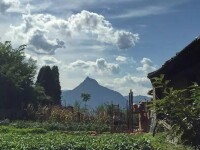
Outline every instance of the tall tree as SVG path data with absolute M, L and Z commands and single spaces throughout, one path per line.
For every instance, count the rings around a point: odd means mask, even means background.
M 49 101 L 49 104 L 60 105 L 61 105 L 61 88 L 59 80 L 59 73 L 58 68 L 57 66 L 53 66 L 51 70 L 50 66 L 43 66 L 40 70 L 38 74 L 38 75 L 37 79 L 36 84 L 42 86 L 44 88 L 46 95 L 50 96 L 51 97 L 51 101 Z
M 28 104 L 32 98 L 30 97 L 31 93 L 33 90 L 33 81 L 36 70 L 35 60 L 34 62 L 32 59 L 26 60 L 24 53 L 25 46 L 23 45 L 16 49 L 12 48 L 11 42 L 7 42 L 3 43 L 0 42 L 0 94 L 0 108 L 9 109 L 20 109 Z
M 55 88 L 54 103 L 57 105 L 61 105 L 61 88 L 59 78 L 59 71 L 57 66 L 53 66 L 52 68 L 52 72 L 54 77 L 55 83 Z
M 47 95 L 51 97 L 51 101 L 50 99 L 49 104 L 53 104 L 54 94 L 55 96 L 54 92 L 55 94 L 55 81 L 54 76 L 50 67 L 51 66 L 44 66 L 40 69 L 37 79 L 36 84 L 37 84 L 43 87 L 45 91 L 46 95 Z

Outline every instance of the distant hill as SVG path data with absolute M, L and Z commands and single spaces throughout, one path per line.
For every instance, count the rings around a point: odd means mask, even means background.
M 125 108 L 126 106 L 126 98 L 120 94 L 120 93 L 102 86 L 95 80 L 91 78 L 87 77 L 82 83 L 72 90 L 64 91 L 62 91 L 62 105 L 74 105 L 75 101 L 81 102 L 82 107 L 84 103 L 82 101 L 81 97 L 81 93 L 89 93 L 91 96 L 90 100 L 87 103 L 88 107 L 91 108 L 95 108 L 95 107 L 105 103 L 107 103 L 111 104 L 111 103 L 115 104 L 119 104 L 121 108 Z
M 149 101 L 151 100 L 151 97 L 139 95 L 135 96 L 133 98 L 133 103 L 139 104 L 141 101 L 146 101 L 144 100 Z M 129 96 L 125 96 L 125 97 L 128 101 L 129 97 Z

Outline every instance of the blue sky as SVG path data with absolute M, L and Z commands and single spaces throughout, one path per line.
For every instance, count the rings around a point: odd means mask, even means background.
M 0 39 L 2 42 L 8 40 L 12 42 L 14 48 L 22 44 L 27 44 L 27 48 L 25 54 L 27 58 L 31 57 L 37 61 L 38 69 L 44 65 L 58 65 L 60 72 L 60 78 L 62 89 L 73 89 L 88 76 L 94 78 L 101 84 L 114 90 L 118 91 L 124 95 L 128 95 L 129 89 L 133 89 L 135 95 L 141 94 L 146 95 L 147 91 L 151 89 L 151 84 L 147 78 L 147 74 L 161 67 L 164 62 L 172 57 L 186 46 L 199 35 L 200 19 L 200 0 L 108 0 L 67 0 L 47 0 L 43 1 L 39 0 L 0 0 Z

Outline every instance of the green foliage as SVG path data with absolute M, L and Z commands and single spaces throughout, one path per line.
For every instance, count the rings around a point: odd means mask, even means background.
M 190 149 L 179 145 L 175 145 L 165 142 L 165 135 L 160 135 L 157 137 L 153 137 L 148 134 L 137 135 L 125 134 L 108 134 L 110 133 L 103 134 L 91 135 L 92 132 L 70 132 L 52 131 L 48 131 L 44 129 L 32 127 L 33 128 L 18 128 L 11 126 L 0 126 L 0 149 L 6 149 L 21 150 L 25 149 L 36 150 L 69 150 L 67 149 L 76 150 L 92 150 L 96 149 L 103 150 L 101 149 L 112 150 L 153 150 L 157 149 L 168 150 L 188 150 Z
M 40 70 L 38 74 L 37 81 L 36 80 L 36 85 L 38 85 L 44 88 L 44 91 L 47 96 L 49 96 L 49 98 L 45 99 L 44 98 L 41 102 L 42 105 L 54 104 L 55 105 L 61 105 L 61 88 L 59 80 L 59 73 L 58 68 L 57 66 L 53 66 L 52 68 L 49 66 L 43 66 Z
M 9 124 L 10 126 L 18 128 L 43 128 L 48 131 L 67 131 L 71 132 L 74 131 L 81 132 L 96 131 L 97 133 L 108 132 L 110 130 L 108 125 L 99 123 L 89 123 L 79 122 L 81 123 L 75 122 L 70 122 L 72 123 L 66 122 L 62 122 L 64 123 L 58 122 L 50 122 L 44 121 L 46 122 L 41 122 L 23 121 L 16 121 L 14 122 Z
M 46 96 L 45 89 L 43 87 L 37 84 L 34 86 L 33 92 L 34 91 L 32 96 L 34 100 L 31 104 L 35 105 L 33 106 L 37 108 L 39 105 L 43 105 L 51 103 L 53 103 L 51 97 L 47 95 Z
M 154 101 L 153 105 L 158 117 L 158 119 L 163 119 L 168 123 L 171 125 L 173 133 L 176 135 L 181 135 L 181 139 L 187 144 L 194 146 L 200 146 L 200 140 L 199 142 L 200 136 L 200 87 L 195 83 L 191 86 L 185 89 L 177 90 L 176 90 L 171 87 L 169 87 L 169 81 L 165 81 L 163 75 L 159 78 L 154 78 L 154 84 L 157 88 L 161 88 L 163 92 L 164 97 L 162 99 Z
M 59 71 L 57 66 L 53 66 L 52 68 L 52 72 L 55 80 L 55 93 L 54 97 L 55 101 L 54 99 L 55 102 L 53 102 L 57 105 L 61 105 L 61 88 L 59 78 Z
M 0 137 L 0 148 L 3 149 L 33 149 L 37 150 L 42 149 L 50 149 L 55 150 L 53 149 L 66 150 L 70 149 L 74 150 L 78 150 L 102 149 L 106 149 L 110 150 L 121 149 L 125 150 L 134 149 L 152 149 L 150 142 L 146 141 L 143 139 L 138 140 L 133 136 L 131 136 L 123 134 L 105 134 L 97 136 L 92 136 L 85 134 L 77 135 L 69 134 L 58 132 L 49 132 L 44 134 L 42 133 L 40 134 L 30 133 L 30 131 L 26 129 L 28 134 L 25 135 L 23 129 L 11 129 L 7 128 L 7 131 L 12 130 L 12 134 L 11 132 L 5 132 L 4 133 L 5 129 L 3 126 L 3 131 L 0 130 L 1 134 Z
M 150 141 L 151 145 L 155 148 L 153 149 L 160 150 L 192 150 L 192 148 L 184 145 L 182 143 L 178 144 L 174 144 L 170 143 L 169 142 L 167 139 L 168 134 L 166 133 L 158 133 L 157 135 L 153 137 L 151 134 L 148 134 L 138 135 L 138 138 L 142 138 L 147 140 Z
M 3 109 L 20 109 L 25 106 L 29 103 L 31 99 L 31 95 L 33 91 L 33 81 L 36 70 L 35 60 L 34 62 L 32 59 L 26 60 L 24 53 L 25 46 L 23 45 L 16 49 L 12 49 L 11 42 L 7 42 L 3 43 L 0 42 L 0 94 L 0 108 Z
M 50 66 L 43 66 L 40 70 L 37 78 L 36 85 L 38 84 L 38 85 L 43 87 L 45 91 L 46 95 L 47 95 L 51 97 L 51 101 L 50 101 L 46 104 L 53 104 L 53 101 L 55 89 L 55 82 L 53 74 L 51 70 Z
M 16 128 L 12 126 L 1 126 L 0 129 L 0 133 L 9 133 L 13 134 L 11 133 L 26 134 L 30 133 L 33 134 L 41 134 L 48 133 L 46 132 L 48 131 L 43 128 L 31 128 L 33 127 L 29 128 Z

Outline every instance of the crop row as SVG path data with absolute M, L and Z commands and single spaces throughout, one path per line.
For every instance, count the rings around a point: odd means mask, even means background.
M 87 150 L 94 150 L 98 149 L 117 150 L 115 149 L 122 150 L 145 149 L 145 150 L 152 149 L 152 147 L 149 141 L 142 138 L 137 139 L 133 135 L 123 134 L 103 134 L 95 136 L 86 134 L 82 134 L 76 135 L 58 131 L 46 131 L 46 133 L 44 129 L 18 129 L 13 127 L 9 127 L 1 126 L 0 129 L 0 149 L 26 150 Z

